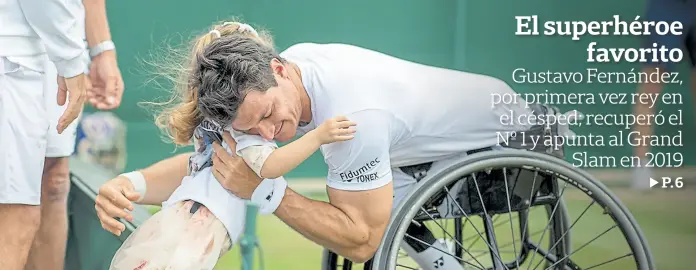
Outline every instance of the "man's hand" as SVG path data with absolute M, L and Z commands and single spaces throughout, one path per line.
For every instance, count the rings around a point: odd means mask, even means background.
M 141 195 L 136 192 L 130 180 L 123 176 L 119 176 L 102 185 L 95 200 L 95 207 L 97 215 L 100 220 L 102 227 L 113 234 L 119 236 L 125 229 L 125 225 L 115 218 L 122 218 L 132 222 L 133 218 L 130 212 L 134 210 L 133 202 L 138 200 Z
M 213 144 L 214 149 L 213 162 L 213 167 L 212 171 L 217 180 L 222 184 L 222 186 L 240 198 L 248 200 L 262 180 L 245 162 L 242 157 L 229 153 L 217 142 Z M 236 142 L 226 130 L 223 134 L 223 138 L 231 150 L 236 148 Z
M 92 60 L 90 68 L 90 77 L 92 82 L 93 88 L 88 94 L 89 102 L 96 108 L 100 110 L 109 110 L 117 108 L 120 104 L 122 97 L 124 88 L 124 84 L 121 73 L 117 64 L 116 53 L 112 50 L 106 51 L 94 57 Z
M 91 85 L 84 73 L 71 78 L 65 78 L 58 76 L 58 83 L 57 104 L 61 106 L 65 105 L 67 99 L 67 107 L 63 114 L 58 121 L 57 131 L 60 135 L 65 129 L 69 125 L 77 118 L 82 111 L 86 98 L 87 93 Z

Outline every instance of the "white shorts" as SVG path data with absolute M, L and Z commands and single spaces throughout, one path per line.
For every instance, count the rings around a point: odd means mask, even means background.
M 396 208 L 399 204 L 405 197 L 417 184 L 417 180 L 412 176 L 404 172 L 398 168 L 392 168 L 394 192 L 393 208 Z M 433 162 L 430 168 L 427 172 L 427 175 L 431 176 L 435 174 L 452 166 L 462 158 L 468 154 L 463 153 L 453 157 Z
M 47 78 L 37 63 L 41 63 L 38 56 L 17 58 L 0 57 L 0 150 L 0 204 L 21 204 L 36 205 L 40 204 L 41 182 L 46 149 L 49 124 L 44 97 L 47 80 L 56 80 Z
M 68 127 L 63 134 L 58 134 L 56 130 L 58 120 L 65 108 L 57 105 L 57 72 L 53 63 L 44 55 L 17 57 L 0 57 L 0 148 L 2 152 L 0 156 L 0 204 L 19 204 L 36 205 L 40 204 L 41 184 L 44 162 L 46 157 L 61 157 L 71 155 L 74 149 L 77 120 Z
M 404 172 L 398 168 L 392 168 L 394 188 L 394 194 L 393 209 L 397 207 L 400 203 L 416 185 L 418 181 L 412 176 Z M 464 152 L 442 160 L 434 161 L 431 166 L 427 171 L 427 175 L 422 181 L 429 177 L 437 174 L 453 166 L 468 154 Z M 517 151 L 497 146 L 498 145 L 490 147 L 493 151 Z M 460 186 L 454 186 L 449 192 L 456 195 Z
M 62 115 L 66 108 L 67 104 L 60 106 L 57 103 L 57 99 L 58 87 L 56 77 L 57 79 L 57 71 L 54 64 L 46 57 L 44 68 L 47 80 L 45 80 L 45 86 L 46 92 L 45 99 L 47 114 L 49 118 L 50 124 L 47 137 L 46 157 L 67 157 L 73 154 L 75 148 L 77 127 L 82 114 L 67 127 L 62 134 L 58 134 L 56 127 L 59 119 Z

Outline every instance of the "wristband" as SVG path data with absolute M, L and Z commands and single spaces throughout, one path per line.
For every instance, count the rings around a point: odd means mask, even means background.
M 264 179 L 254 191 L 251 197 L 251 202 L 259 206 L 259 214 L 270 214 L 274 213 L 279 206 L 285 194 L 287 186 L 287 181 L 282 177 L 274 179 Z
M 106 51 L 113 50 L 115 50 L 115 45 L 111 40 L 107 40 L 100 43 L 91 48 L 89 48 L 89 55 L 92 59 L 93 58 Z
M 137 203 L 141 202 L 144 198 L 146 193 L 147 188 L 145 179 L 143 174 L 139 171 L 131 171 L 133 172 L 124 173 L 119 176 L 123 176 L 128 179 L 132 184 L 134 188 L 134 191 L 141 195 L 139 197 L 136 203 Z

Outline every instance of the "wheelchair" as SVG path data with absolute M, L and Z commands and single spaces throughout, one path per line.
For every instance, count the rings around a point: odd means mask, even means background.
M 462 269 L 488 269 L 497 270 L 520 269 L 558 269 L 569 270 L 590 269 L 655 270 L 654 260 L 645 238 L 637 223 L 629 211 L 611 191 L 589 174 L 575 167 L 563 159 L 564 147 L 556 145 L 533 150 L 512 142 L 502 150 L 474 151 L 446 169 L 429 175 L 421 170 L 422 178 L 395 208 L 380 245 L 373 258 L 360 266 L 325 249 L 322 258 L 322 269 L 371 269 L 380 270 L 403 269 L 436 269 L 451 270 L 436 260 L 427 268 L 417 264 L 402 251 L 402 245 L 431 247 L 435 241 L 446 241 L 449 250 L 438 249 L 442 255 L 454 257 L 460 264 Z M 526 136 L 533 134 L 558 134 L 558 126 L 547 126 L 532 127 Z M 543 106 L 544 114 L 557 109 Z

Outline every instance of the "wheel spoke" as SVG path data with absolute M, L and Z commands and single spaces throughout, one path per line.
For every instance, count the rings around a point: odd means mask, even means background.
M 569 233 L 571 230 L 577 223 L 580 219 L 589 209 L 593 204 L 594 206 L 595 201 L 592 201 L 583 211 L 578 217 L 571 225 L 569 228 L 567 228 L 561 236 L 560 239 L 564 239 L 565 235 Z M 560 240 L 553 244 L 549 250 L 550 251 L 554 249 L 562 240 Z M 544 261 L 541 261 L 535 265 L 534 269 L 535 269 Z
M 474 244 L 478 242 L 479 238 L 480 240 L 482 236 L 478 238 L 474 235 L 475 236 L 468 237 L 468 238 L 463 240 L 462 243 L 474 239 L 476 240 L 467 248 L 469 248 L 473 247 Z M 504 221 L 497 223 L 493 226 L 496 227 L 506 222 Z M 492 219 L 495 221 L 500 216 L 496 216 Z M 466 223 L 463 224 L 466 225 Z
M 449 232 L 445 231 L 444 231 L 448 236 L 452 237 L 454 241 L 460 246 L 463 247 L 462 243 L 460 243 L 458 239 L 453 238 Z M 429 217 L 434 218 L 424 209 L 421 205 L 421 211 L 424 211 Z M 484 267 L 482 263 L 477 260 L 474 260 L 482 267 Z M 443 228 L 436 220 L 435 223 L 436 224 L 442 228 Z M 456 256 L 453 256 L 463 261 L 465 260 Z M 468 250 L 463 250 L 466 252 L 470 255 L 471 255 Z M 435 248 L 434 246 L 433 248 Z
M 470 219 L 468 215 L 463 209 L 456 201 L 451 195 L 448 190 L 446 194 L 451 200 L 455 202 L 455 204 L 459 209 L 459 211 L 463 214 L 464 214 L 467 219 L 471 224 L 479 235 L 479 236 L 483 238 L 483 236 Z M 493 248 L 490 244 L 489 242 L 484 239 L 485 242 L 489 249 L 493 250 Z M 476 179 L 475 175 L 471 174 L 477 187 L 477 191 L 480 193 L 478 190 L 478 184 L 476 184 Z M 498 254 L 496 254 L 498 261 L 499 259 L 502 263 L 502 260 Z M 504 267 L 508 270 L 509 270 L 505 265 Z M 480 199 L 483 200 L 482 199 L 479 194 Z M 484 207 L 484 213 L 485 211 L 485 205 Z M 482 200 L 482 205 L 483 205 L 483 201 Z
M 628 253 L 628 254 L 618 257 L 612 259 L 602 263 L 591 266 L 585 269 L 587 270 L 604 265 L 612 262 L 617 261 L 619 260 L 633 255 L 633 253 Z
M 557 198 L 557 200 L 551 214 L 549 216 L 549 221 L 545 227 L 543 232 L 540 238 L 539 242 L 540 246 L 542 241 L 545 235 L 545 233 L 548 229 L 551 222 L 552 221 L 559 204 L 560 204 L 562 196 L 563 196 L 564 192 L 567 188 L 568 182 L 565 182 L 564 185 L 563 189 L 561 190 L 560 194 Z M 536 255 L 538 251 L 539 246 L 537 246 L 537 248 L 533 254 L 532 255 L 531 261 L 533 262 Z M 531 263 L 530 266 L 526 269 L 530 269 L 528 268 L 531 267 Z
M 475 240 L 467 247 L 467 249 L 471 249 L 480 239 L 483 239 L 483 235 L 478 237 L 474 235 L 475 236 L 468 237 L 468 238 L 463 240 L 462 243 L 466 242 L 473 239 Z M 493 225 L 496 227 L 506 222 L 500 222 Z M 492 219 L 495 221 L 500 216 L 496 216 Z M 489 252 L 491 251 L 486 251 Z M 465 224 L 466 226 L 466 223 Z
M 431 179 L 432 183 L 419 186 L 419 192 L 408 198 L 409 203 L 397 217 L 405 224 L 389 225 L 390 239 L 397 246 L 379 253 L 386 259 L 379 265 L 401 269 L 422 269 L 430 264 L 420 265 L 396 255 L 399 241 L 409 240 L 410 244 L 434 249 L 460 261 L 463 266 L 473 269 L 508 270 L 513 268 L 530 270 L 545 269 L 600 269 L 607 265 L 628 268 L 639 268 L 652 266 L 652 257 L 639 230 L 632 230 L 637 224 L 618 198 L 589 175 L 560 161 L 556 161 L 548 157 L 515 152 L 501 155 L 492 153 L 479 159 L 464 160 L 456 170 L 441 173 L 443 179 Z M 589 218 L 595 214 L 595 203 L 610 217 L 610 222 L 598 227 L 599 222 L 587 226 L 578 224 L 587 213 Z M 620 249 L 602 253 L 597 250 L 582 252 L 590 245 L 590 250 L 606 241 L 616 242 L 617 240 L 629 241 L 630 250 Z M 418 231 L 428 228 L 435 234 L 435 241 L 429 234 L 427 240 L 415 238 L 416 233 L 403 230 L 409 219 L 422 227 Z M 478 228 L 473 217 L 481 218 L 485 228 Z M 618 227 L 624 238 L 614 238 L 614 231 Z M 578 233 L 581 239 L 571 242 L 569 235 Z M 502 203 L 501 187 L 505 188 L 506 203 Z M 511 230 L 511 239 L 507 239 L 507 227 Z M 454 219 L 454 226 L 450 226 L 449 219 Z M 481 263 L 493 258 L 493 263 Z M 536 206 L 542 207 L 541 212 L 537 211 Z M 543 219 L 548 217 L 547 223 L 543 224 Z M 470 222 L 472 229 L 465 227 Z M 598 231 L 604 226 L 606 231 Z M 595 243 L 598 239 L 603 237 L 602 241 Z M 422 204 L 420 208 L 412 206 Z M 446 239 L 446 245 L 440 245 Z M 634 263 L 630 257 L 635 257 Z
M 531 187 L 531 189 L 529 199 L 534 198 L 535 189 L 533 188 L 536 186 L 536 182 L 538 174 L 539 173 L 538 170 L 535 170 L 534 173 L 533 181 Z M 523 223 L 524 223 L 522 230 L 521 239 L 527 239 L 526 235 L 528 226 L 529 216 L 526 217 L 524 221 Z M 530 215 L 528 214 L 532 211 L 527 211 L 527 215 Z
M 480 251 L 480 253 L 478 253 L 477 252 L 476 257 L 480 257 L 480 256 L 485 254 L 486 253 L 490 251 Z M 500 246 L 500 248 L 504 248 L 509 246 L 514 243 L 510 242 L 509 242 L 502 246 Z M 530 236 L 534 236 L 539 234 L 543 231 L 541 230 L 539 230 L 530 235 Z
M 512 211 L 509 192 L 508 188 L 507 175 L 506 168 L 503 168 L 503 175 L 505 186 L 506 195 L 508 207 L 508 212 L 510 220 L 511 235 L 513 243 L 513 247 L 516 258 L 515 260 L 516 264 L 516 269 L 519 269 L 519 261 L 517 257 L 517 249 L 512 219 Z
M 495 232 L 495 228 L 493 224 L 492 218 L 486 214 L 484 221 L 484 227 L 486 234 L 488 242 L 491 244 L 492 248 L 490 248 L 491 256 L 491 260 L 493 261 L 494 269 L 498 270 L 504 267 L 508 270 L 507 265 L 504 264 L 500 255 L 498 246 L 497 239 Z
M 480 268 L 477 266 L 467 262 L 461 258 L 459 257 L 444 251 L 443 250 L 429 244 L 408 234 L 405 235 L 405 236 L 410 238 L 423 244 L 439 251 L 457 259 L 467 264 L 477 268 L 477 269 L 481 269 L 483 270 L 483 268 Z
M 415 270 L 420 270 L 417 268 L 415 268 L 399 264 L 396 265 L 399 267 Z
M 555 263 L 545 269 L 549 269 L 554 266 L 568 258 L 577 252 L 581 250 L 588 245 L 593 242 L 600 237 L 618 226 L 618 225 L 615 224 L 615 225 L 611 227 L 595 237 L 593 239 L 579 247 L 577 250 L 575 250 L 569 254 L 560 259 Z

